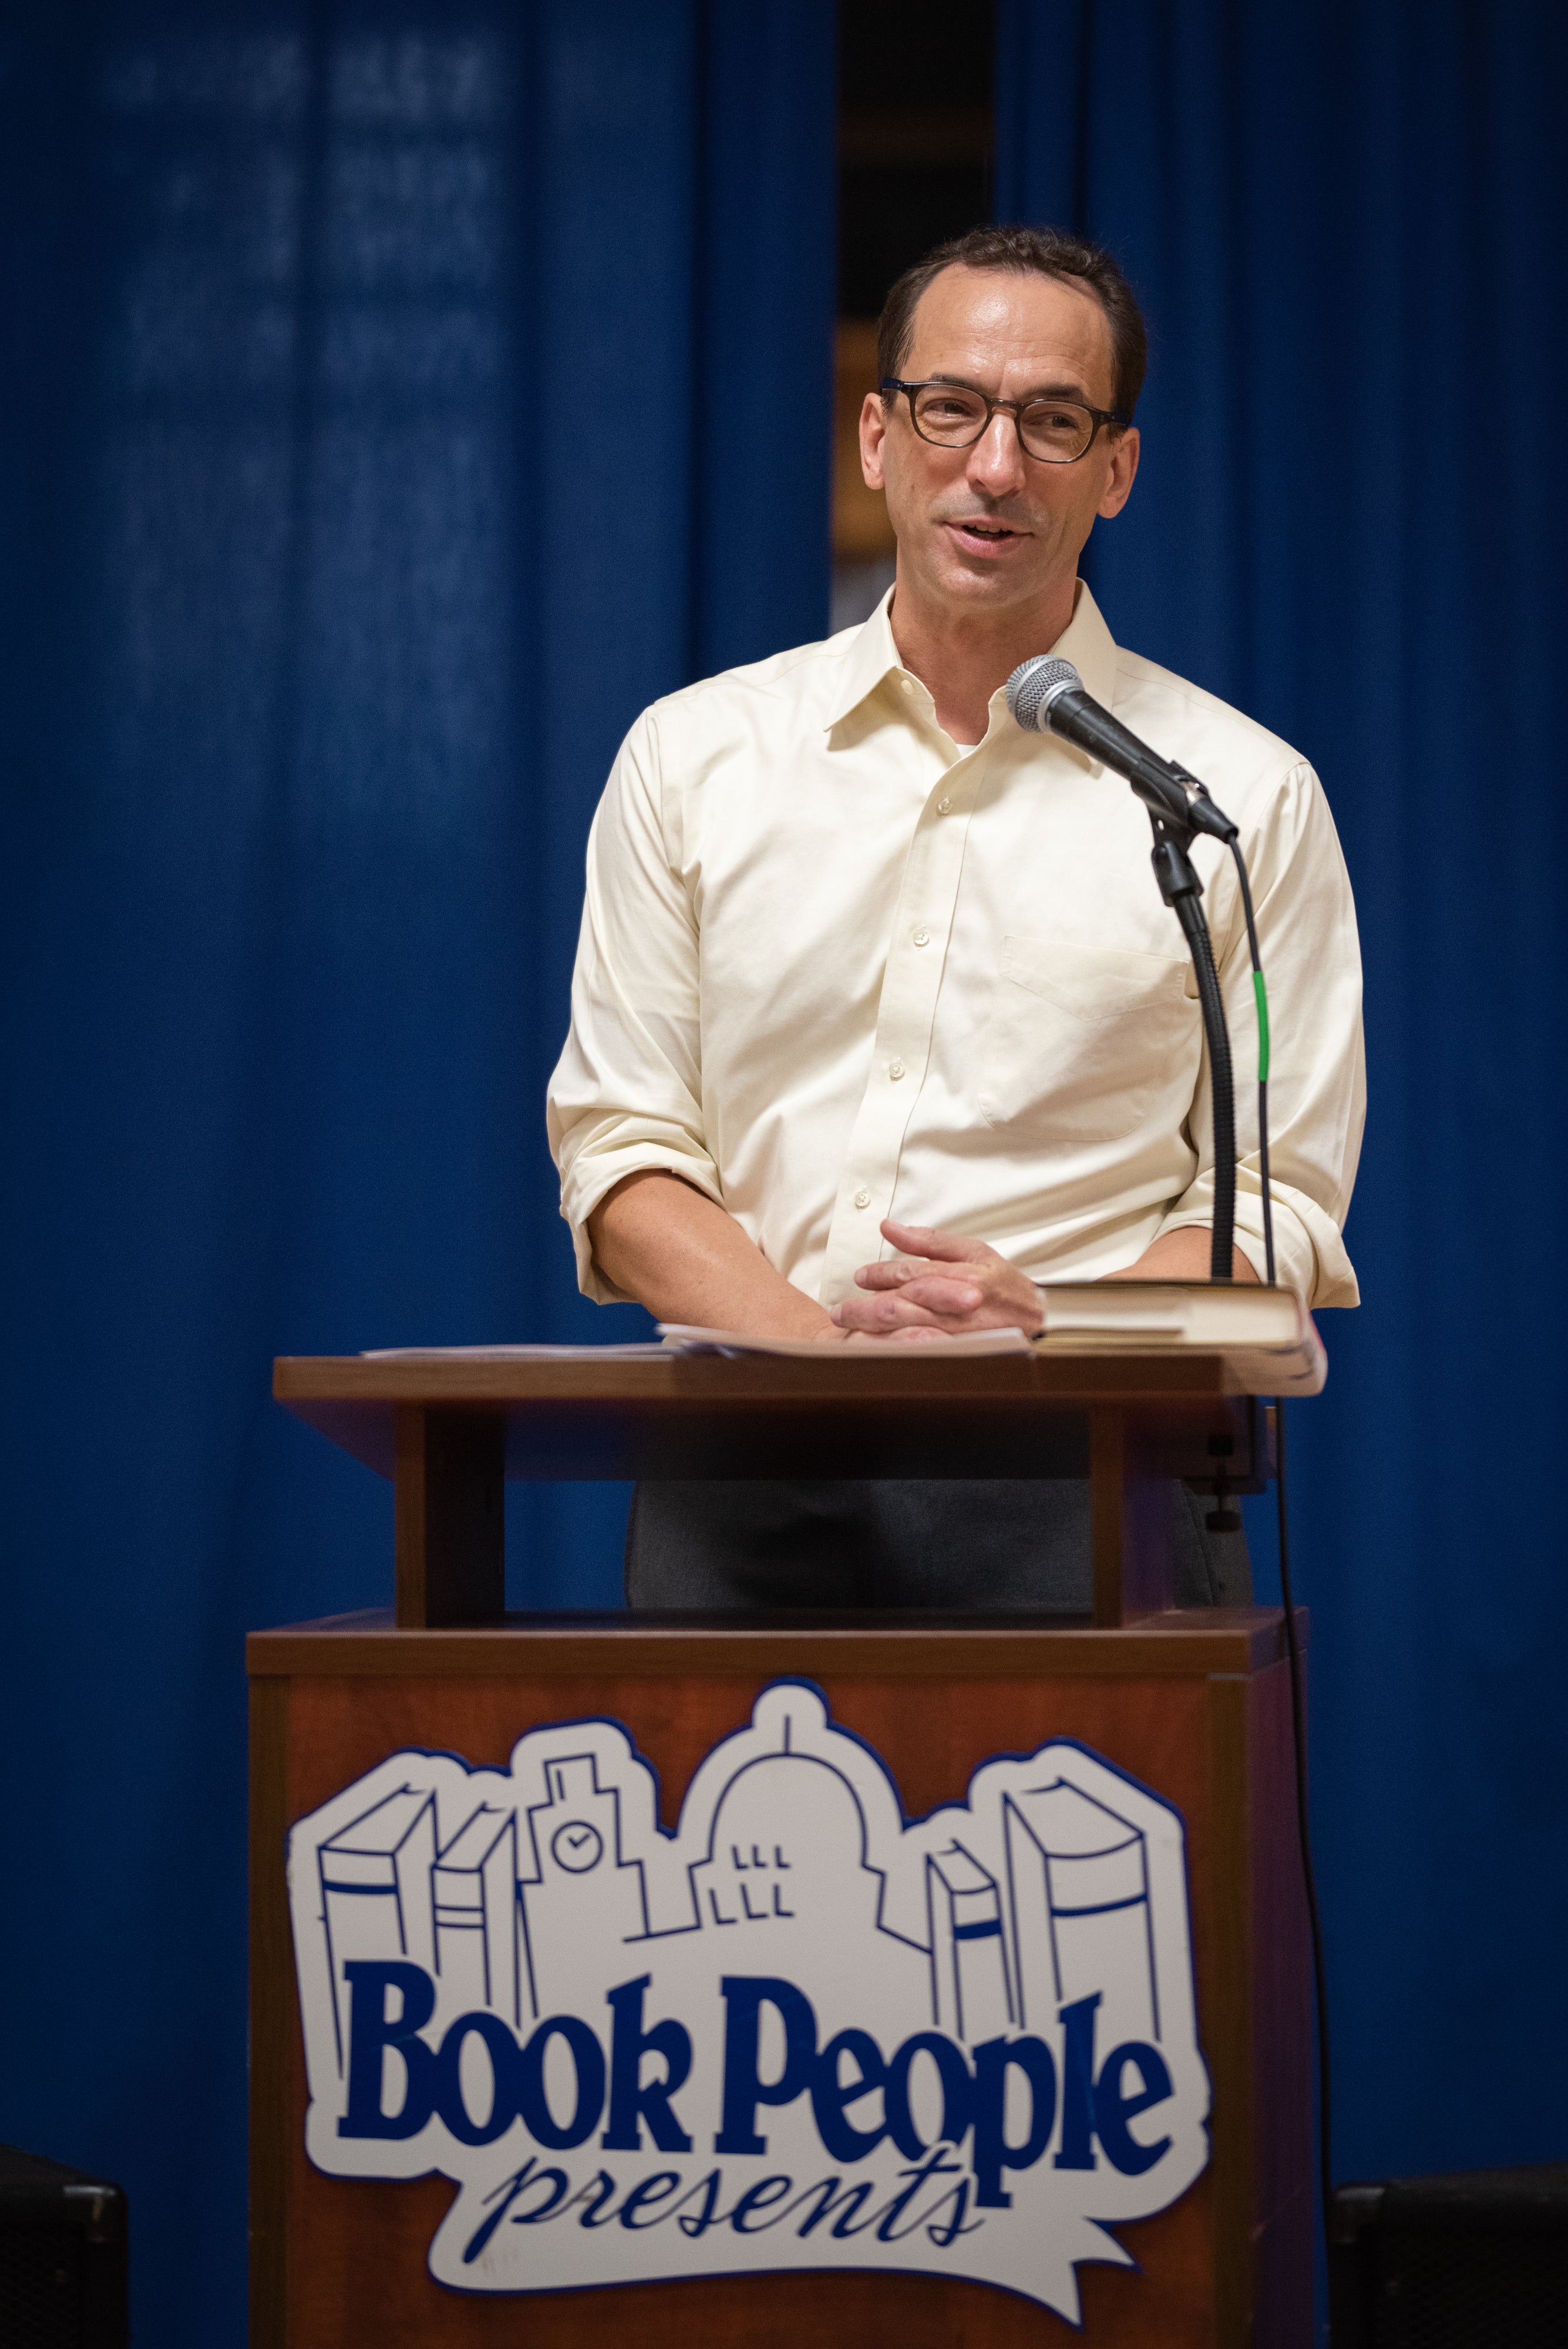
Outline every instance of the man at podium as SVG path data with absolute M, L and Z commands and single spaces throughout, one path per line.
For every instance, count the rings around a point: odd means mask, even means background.
M 878 330 L 880 392 L 866 399 L 860 439 L 866 480 L 885 492 L 898 547 L 895 588 L 864 626 L 686 688 L 645 711 L 622 747 L 593 825 L 569 1037 L 550 1086 L 549 1127 L 584 1292 L 602 1301 L 637 1299 L 661 1319 L 828 1343 L 1040 1322 L 1040 1280 L 1207 1278 L 1213 1187 L 1210 1103 L 1199 1003 L 1181 931 L 1150 876 L 1147 815 L 1125 785 L 1064 742 L 1019 730 L 1003 698 L 1013 667 L 1043 651 L 1072 660 L 1089 692 L 1158 750 L 1204 780 L 1241 828 L 1272 1012 L 1272 1192 L 1280 1277 L 1315 1307 L 1357 1302 L 1341 1233 L 1358 1156 L 1365 1102 L 1358 945 L 1349 884 L 1323 791 L 1306 761 L 1256 723 L 1116 643 L 1076 569 L 1095 520 L 1118 514 L 1135 485 L 1146 332 L 1126 277 L 1106 252 L 1053 232 L 992 228 L 940 247 L 892 287 Z M 1064 1482 L 644 1483 L 628 1534 L 627 1595 L 642 1607 L 909 1606 L 1086 1609 L 1090 1585 L 1088 1487 Z M 1251 1595 L 1244 1537 L 1209 1532 L 1197 1502 L 1175 1486 L 1171 1505 L 1181 1602 L 1242 1604 Z M 1194 846 L 1232 1032 L 1253 1035 L 1250 963 L 1233 871 L 1217 843 Z M 1261 1185 L 1253 1096 L 1239 1085 L 1235 1278 L 1263 1276 Z M 791 428 L 748 386 L 759 432 Z

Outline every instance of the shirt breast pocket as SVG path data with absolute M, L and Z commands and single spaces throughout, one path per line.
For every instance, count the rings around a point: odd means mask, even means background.
M 1188 960 L 1088 946 L 1066 939 L 1009 935 L 1004 939 L 992 1006 L 981 1045 L 980 1106 L 988 1124 L 1041 1143 L 1116 1141 L 1136 1131 L 1168 1091 L 1177 1123 L 1186 1112 L 1198 1067 L 1201 1020 Z

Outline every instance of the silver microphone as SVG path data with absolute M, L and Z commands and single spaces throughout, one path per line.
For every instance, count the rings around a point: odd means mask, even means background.
M 1023 730 L 1058 735 L 1122 777 L 1155 812 L 1172 823 L 1231 843 L 1237 837 L 1237 826 L 1218 808 L 1197 780 L 1153 751 L 1087 692 L 1075 666 L 1064 658 L 1042 655 L 1023 662 L 1007 681 L 1006 700 L 1015 721 Z

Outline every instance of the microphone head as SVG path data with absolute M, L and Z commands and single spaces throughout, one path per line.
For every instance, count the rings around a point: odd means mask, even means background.
M 1005 690 L 1008 707 L 1016 722 L 1023 730 L 1044 732 L 1050 730 L 1050 707 L 1060 693 L 1069 688 L 1081 688 L 1081 678 L 1072 662 L 1049 656 L 1036 656 L 1020 665 L 1009 678 Z

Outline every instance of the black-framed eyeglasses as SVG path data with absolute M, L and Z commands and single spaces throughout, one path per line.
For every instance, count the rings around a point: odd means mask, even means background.
M 993 398 L 969 387 L 935 381 L 909 382 L 887 378 L 878 388 L 883 394 L 902 392 L 908 396 L 914 429 L 920 437 L 940 447 L 964 447 L 980 440 L 998 411 L 1012 415 L 1024 453 L 1041 461 L 1067 464 L 1085 457 L 1103 427 L 1130 425 L 1132 418 L 1069 399 L 1041 398 L 1023 404 Z

